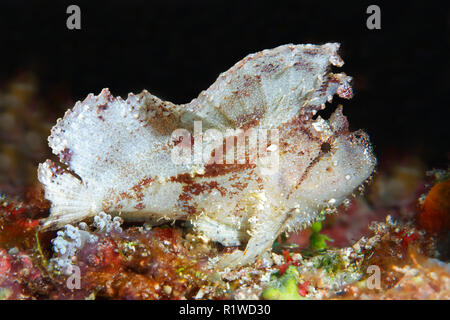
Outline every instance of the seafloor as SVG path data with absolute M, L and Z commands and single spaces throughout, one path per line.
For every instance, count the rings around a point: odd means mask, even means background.
M 379 157 L 379 164 L 371 182 L 366 186 L 364 194 L 352 199 L 334 215 L 326 217 L 311 228 L 279 237 L 270 252 L 250 266 L 232 270 L 217 271 L 211 268 L 211 260 L 219 254 L 232 251 L 236 248 L 225 248 L 213 243 L 179 223 L 154 227 L 146 224 L 124 224 L 106 215 L 101 215 L 89 223 L 66 228 L 58 232 L 38 232 L 38 219 L 48 215 L 49 206 L 36 179 L 37 163 L 50 156 L 46 141 L 52 116 L 42 111 L 44 102 L 37 97 L 35 79 L 32 74 L 22 74 L 3 87 L 0 96 L 0 192 L 0 299 L 450 299 L 449 233 L 450 227 L 450 182 L 448 169 L 430 170 L 418 157 L 411 154 L 392 151 Z M 63 90 L 58 89 L 53 97 L 45 97 L 46 104 L 70 104 Z

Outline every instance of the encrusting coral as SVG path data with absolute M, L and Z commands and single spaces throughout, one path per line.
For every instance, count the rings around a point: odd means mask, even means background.
M 278 239 L 274 245 L 272 254 L 266 253 L 252 265 L 218 271 L 211 267 L 210 261 L 220 253 L 231 249 L 221 247 L 180 224 L 153 227 L 148 224 L 141 226 L 125 225 L 102 212 L 90 225 L 83 224 L 64 228 L 53 242 L 55 233 L 50 231 L 37 233 L 36 201 L 31 205 L 3 197 L 0 208 L 0 222 L 2 229 L 0 241 L 0 297 L 4 299 L 399 299 L 450 299 L 450 272 L 448 264 L 438 260 L 440 252 L 436 249 L 439 239 L 433 234 L 414 226 L 413 221 L 402 223 L 388 216 L 385 222 L 373 222 L 368 233 L 351 245 L 338 248 L 332 247 L 333 242 L 328 241 L 326 246 L 317 246 L 314 241 L 326 229 L 315 228 L 316 236 L 312 237 L 313 242 L 302 248 Z M 80 269 L 80 286 L 73 286 L 74 274 L 54 266 L 61 265 L 66 267 L 70 264 Z M 417 215 L 421 214 L 421 207 L 417 206 Z M 14 238 L 6 237 L 13 234 Z

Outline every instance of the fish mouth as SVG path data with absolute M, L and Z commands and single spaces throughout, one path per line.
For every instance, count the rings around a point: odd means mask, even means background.
M 340 138 L 344 139 L 344 144 L 348 157 L 353 163 L 352 167 L 357 171 L 366 171 L 369 177 L 375 167 L 377 162 L 369 136 L 366 132 L 361 129 L 354 131 L 340 137 Z
M 351 146 L 357 146 L 358 148 L 363 150 L 363 155 L 367 157 L 371 157 L 374 158 L 372 144 L 370 143 L 370 139 L 368 134 L 364 131 L 360 129 L 350 133 L 349 134 L 347 138 L 348 141 Z
M 348 138 L 350 143 L 355 144 L 355 143 L 360 146 L 371 149 L 371 146 L 369 137 L 367 133 L 361 129 L 349 133 L 349 138 Z

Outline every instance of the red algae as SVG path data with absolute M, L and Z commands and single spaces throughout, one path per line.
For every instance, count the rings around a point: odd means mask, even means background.
M 450 178 L 434 185 L 427 195 L 422 206 L 422 210 L 418 216 L 418 225 L 429 232 L 442 233 L 450 230 Z
M 448 264 L 439 260 L 440 254 L 437 248 L 442 238 L 434 236 L 436 229 L 429 229 L 391 210 L 396 218 L 387 217 L 386 222 L 375 222 L 385 219 L 388 209 L 381 207 L 374 209 L 365 199 L 353 200 L 339 216 L 332 216 L 323 222 L 323 232 L 332 238 L 342 232 L 356 235 L 351 219 L 361 219 L 358 241 L 353 242 L 348 238 L 329 243 L 328 248 L 316 251 L 308 249 L 307 239 L 302 247 L 295 247 L 294 237 L 287 238 L 292 242 L 287 244 L 281 237 L 272 253 L 261 257 L 251 266 L 217 272 L 209 268 L 209 261 L 219 254 L 239 249 L 235 247 L 223 248 L 214 244 L 182 224 L 164 225 L 158 227 L 127 225 L 114 229 L 84 229 L 96 239 L 84 244 L 70 257 L 72 266 L 80 269 L 80 287 L 73 286 L 73 275 L 54 268 L 54 260 L 57 256 L 52 241 L 56 232 L 39 232 L 37 221 L 48 213 L 48 202 L 42 200 L 40 188 L 28 190 L 23 199 L 3 196 L 0 205 L 0 299 L 256 299 L 271 297 L 262 293 L 267 289 L 283 290 L 277 282 L 288 277 L 294 283 L 296 292 L 290 295 L 285 292 L 277 297 L 311 299 L 450 299 L 450 272 Z M 417 206 L 418 221 L 433 208 L 433 212 L 446 207 L 440 203 L 448 189 L 446 180 L 441 180 L 432 185 L 421 206 Z M 371 271 L 374 266 L 379 270 L 379 288 L 371 286 Z M 408 203 L 407 210 L 414 208 Z M 347 213 L 348 219 L 341 220 Z M 414 215 L 407 212 L 406 217 Z

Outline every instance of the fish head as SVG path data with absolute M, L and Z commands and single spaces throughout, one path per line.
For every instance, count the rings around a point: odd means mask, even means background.
M 328 120 L 319 119 L 311 124 L 312 128 L 316 127 L 321 132 L 316 137 L 316 141 L 308 143 L 307 147 L 313 155 L 308 163 L 304 161 L 299 164 L 303 166 L 303 171 L 299 179 L 295 181 L 295 185 L 291 185 L 292 189 L 288 201 L 302 208 L 306 208 L 315 212 L 324 208 L 335 208 L 340 204 L 370 177 L 376 165 L 376 159 L 367 133 L 361 130 L 350 132 L 348 128 L 348 122 L 342 111 L 342 107 L 338 107 Z

